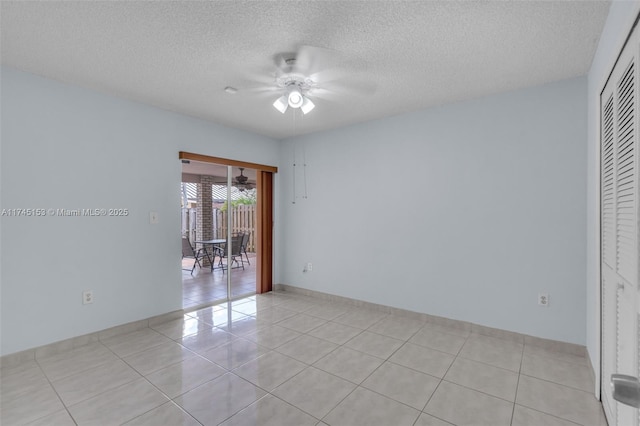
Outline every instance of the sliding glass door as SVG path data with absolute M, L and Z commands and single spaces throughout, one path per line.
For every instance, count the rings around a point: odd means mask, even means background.
M 256 281 L 257 261 L 256 256 L 257 224 L 258 214 L 257 210 L 256 169 L 182 159 L 182 168 L 181 200 L 182 208 L 183 266 L 182 276 L 183 288 L 183 309 L 190 309 L 239 298 L 256 293 Z

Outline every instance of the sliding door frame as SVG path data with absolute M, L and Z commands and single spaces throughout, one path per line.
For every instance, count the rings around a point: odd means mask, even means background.
M 227 166 L 242 167 L 256 170 L 257 210 L 259 217 L 257 221 L 256 238 L 256 293 L 261 294 L 272 290 L 273 286 L 273 174 L 277 172 L 277 167 L 247 162 L 180 151 L 179 160 L 190 160 Z

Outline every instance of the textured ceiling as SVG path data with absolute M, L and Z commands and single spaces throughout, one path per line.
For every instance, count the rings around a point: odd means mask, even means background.
M 280 139 L 299 134 L 319 131 L 494 93 L 585 75 L 589 69 L 610 4 L 606 1 L 496 1 L 108 1 L 4 1 L 0 2 L 1 63 L 15 68 Z M 276 54 L 295 51 L 303 45 L 328 48 L 340 53 L 335 69 L 342 77 L 326 96 L 313 98 L 317 108 L 306 116 L 279 113 L 271 105 L 279 93 L 257 91 L 257 86 L 273 85 Z M 240 89 L 234 95 L 224 92 L 226 85 Z

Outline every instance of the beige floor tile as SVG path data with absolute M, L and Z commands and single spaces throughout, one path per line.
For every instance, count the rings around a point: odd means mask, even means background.
M 340 304 L 322 303 L 313 307 L 305 312 L 305 314 L 321 318 L 327 320 L 332 320 L 348 311 L 348 307 Z
M 40 367 L 34 362 L 30 367 L 19 370 L 21 371 L 16 370 L 13 374 L 3 375 L 0 379 L 0 400 L 2 404 L 21 397 L 27 396 L 36 389 L 48 385 L 49 381 Z
M 167 402 L 167 398 L 152 385 L 142 378 L 105 392 L 92 398 L 83 401 L 68 408 L 75 421 L 80 425 L 97 425 L 120 424 L 130 420 L 142 414 Z
M 154 385 L 171 398 L 174 398 L 195 388 L 226 373 L 226 370 L 215 364 L 207 360 L 200 357 L 193 357 L 179 363 L 171 365 L 163 369 L 154 372 L 146 377 Z
M 422 413 L 414 425 L 415 426 L 451 426 L 452 424 L 448 422 L 442 420 L 425 413 Z
M 393 426 L 413 425 L 420 414 L 419 411 L 393 400 L 361 387 L 358 387 L 322 420 L 333 426 L 352 425 L 383 426 L 395 425 Z
M 549 426 L 575 426 L 578 424 L 573 422 L 556 417 L 522 406 L 516 404 L 513 415 L 512 426 L 542 426 L 540 425 Z
M 73 405 L 107 391 L 113 389 L 141 378 L 140 374 L 120 359 L 109 363 L 98 366 L 93 369 L 81 372 L 64 378 L 57 381 L 51 382 L 54 388 L 66 406 Z
M 409 342 L 434 349 L 439 351 L 457 355 L 464 344 L 466 340 L 466 338 L 442 332 L 427 326 L 426 326 L 412 336 Z
M 122 358 L 151 348 L 172 341 L 168 337 L 150 328 L 146 328 L 141 330 L 108 338 L 101 342 L 117 355 Z
M 201 330 L 196 334 L 185 337 L 178 341 L 182 345 L 195 352 L 201 354 L 215 347 L 221 346 L 237 338 L 237 337 L 223 330 L 213 327 L 215 328 Z
M 297 426 L 312 426 L 316 424 L 318 420 L 295 407 L 279 399 L 272 395 L 267 395 L 241 411 L 220 425 L 229 426 L 245 426 L 249 425 L 272 426 L 294 425 Z
M 52 415 L 65 408 L 51 385 L 47 383 L 40 387 L 34 388 L 30 394 L 15 398 L 10 401 L 2 401 L 2 408 L 0 411 L 0 425 L 15 425 L 24 424 L 39 419 L 43 417 Z
M 519 341 L 505 339 L 497 337 L 472 332 L 468 337 L 467 340 L 488 344 L 506 351 L 522 352 L 525 344 Z
M 562 352 L 547 348 L 525 343 L 524 351 L 525 355 L 532 355 L 544 357 L 569 362 L 586 365 L 588 366 L 590 362 L 588 358 L 584 356 L 578 356 L 573 354 Z
M 479 426 L 483 425 L 490 426 L 510 426 L 513 407 L 512 403 L 458 385 L 443 381 L 438 388 L 425 408 L 424 412 L 459 426 Z
M 284 301 L 284 298 L 281 296 L 285 294 L 285 292 L 275 290 L 273 291 L 261 294 L 256 294 L 253 296 L 256 300 L 256 302 L 262 303 L 262 305 L 258 304 L 258 309 L 259 309 L 271 306 L 276 306 Z
M 471 334 L 471 328 L 466 326 L 455 327 L 437 323 L 431 322 L 427 322 L 426 327 L 433 330 L 448 334 L 450 334 L 465 338 L 469 337 Z
M 600 406 L 600 410 L 599 421 L 598 426 L 608 426 L 608 422 L 602 406 Z
M 122 359 L 128 364 L 141 374 L 146 375 L 175 363 L 180 362 L 192 357 L 196 356 L 195 353 L 180 344 L 171 341 L 156 346 L 147 350 L 140 352 Z
M 182 426 L 200 426 L 200 423 L 173 402 L 168 402 L 124 424 L 127 426 L 157 426 L 161 425 Z
M 437 426 L 457 425 L 566 426 L 581 424 L 605 426 L 601 405 L 594 398 L 588 358 L 555 351 L 534 339 L 508 340 L 499 334 L 483 336 L 484 328 L 446 326 L 381 311 L 284 292 L 273 292 L 202 309 L 151 327 L 112 337 L 64 352 L 0 368 L 1 424 L 61 425 L 169 424 L 181 425 L 258 424 L 333 426 L 343 424 Z M 193 285 L 188 290 L 195 300 L 212 290 Z
M 356 385 L 338 377 L 313 367 L 309 367 L 304 370 L 275 389 L 272 393 L 278 397 L 319 419 L 323 417 L 350 393 L 356 388 Z
M 321 318 L 300 313 L 285 319 L 277 323 L 278 326 L 285 327 L 296 331 L 302 333 L 306 333 L 322 325 L 328 321 Z
M 32 422 L 26 424 L 26 426 L 75 426 L 76 424 L 69 414 L 66 409 L 64 409 L 55 413 L 36 420 Z
M 364 331 L 347 342 L 344 346 L 354 349 L 379 358 L 385 359 L 392 355 L 404 343 L 403 341 L 379 334 L 367 331 Z
M 472 335 L 467 340 L 458 355 L 461 357 L 517 372 L 519 372 L 522 358 L 522 345 L 518 346 L 518 344 L 490 337 L 484 336 Z
M 274 389 L 278 386 L 304 369 L 306 366 L 305 364 L 285 355 L 272 351 L 233 370 L 234 373 L 265 390 L 270 391 Z
M 530 377 L 522 374 L 519 381 L 516 403 L 548 414 L 578 423 L 587 425 L 592 424 L 597 424 L 600 414 L 600 404 L 591 393 Z
M 228 343 L 211 349 L 202 353 L 202 356 L 228 370 L 231 370 L 257 358 L 265 353 L 269 352 L 269 349 L 244 338 L 238 338 Z
M 312 309 L 316 303 L 315 299 L 302 296 L 302 297 L 297 296 L 293 296 L 284 301 L 279 305 L 280 307 L 298 312 L 303 312 Z
M 309 332 L 309 335 L 323 339 L 339 345 L 346 343 L 350 339 L 363 332 L 362 329 L 352 327 L 342 324 L 330 321 Z
M 283 308 L 279 306 L 275 306 L 273 307 L 260 310 L 253 315 L 260 321 L 269 324 L 274 324 L 297 314 L 297 312 L 292 310 Z
M 440 379 L 390 362 L 385 362 L 372 374 L 363 382 L 361 386 L 367 388 L 399 402 L 403 403 L 419 410 L 422 410 L 440 382 Z
M 23 373 L 33 369 L 39 369 L 40 367 L 36 361 L 32 359 L 22 362 L 16 365 L 1 363 L 2 359 L 0 356 L 0 381 L 14 374 Z
M 595 384 L 592 378 L 590 369 L 587 365 L 563 361 L 556 359 L 525 354 L 523 358 L 521 373 L 527 375 L 585 391 L 592 392 L 595 388 Z
M 264 396 L 266 392 L 232 373 L 227 373 L 192 390 L 176 398 L 174 401 L 205 426 L 210 425 L 217 425 Z
M 302 335 L 276 348 L 276 351 L 307 364 L 312 364 L 324 356 L 336 349 L 339 345 L 318 338 L 306 335 Z
M 366 329 L 381 321 L 385 320 L 390 315 L 380 312 L 366 309 L 352 308 L 345 313 L 333 319 L 333 321 L 353 327 L 362 329 Z
M 231 302 L 230 307 L 233 311 L 241 313 L 245 315 L 252 315 L 256 313 L 258 309 L 257 303 L 253 300 L 241 299 L 242 300 Z
M 377 368 L 385 361 L 383 360 L 346 347 L 339 347 L 339 348 L 322 358 L 314 364 L 315 367 L 340 377 L 354 383 L 359 384 L 364 380 Z
M 256 318 L 252 316 L 247 316 L 247 317 L 218 326 L 218 328 L 233 334 L 237 336 L 244 336 L 255 332 L 262 328 L 268 325 L 260 321 Z
M 70 375 L 96 367 L 102 364 L 116 360 L 118 357 L 102 343 L 92 343 L 92 344 L 77 348 L 71 351 L 40 359 L 38 362 L 49 379 L 53 381 Z
M 203 329 L 207 328 L 211 328 L 211 325 L 196 319 L 188 315 L 184 315 L 184 318 L 173 320 L 152 326 L 151 328 L 173 340 L 175 340 L 194 334 Z
M 215 306 L 202 309 L 194 312 L 189 313 L 187 314 L 211 326 L 221 326 L 230 322 L 236 321 L 247 317 L 246 315 L 226 308 L 222 305 L 215 305 Z
M 439 378 L 443 377 L 452 363 L 455 357 L 453 355 L 420 346 L 410 343 L 406 343 L 389 358 L 389 361 L 408 367 Z
M 518 380 L 518 374 L 514 372 L 463 358 L 457 358 L 454 362 L 443 379 L 487 394 L 513 402 L 515 399 Z
M 295 338 L 302 334 L 298 332 L 284 327 L 273 325 L 273 326 L 262 329 L 243 337 L 267 348 L 274 349 Z
M 390 315 L 390 316 L 368 328 L 369 331 L 380 334 L 397 339 L 406 341 L 422 327 L 426 322 L 416 319 L 399 317 L 399 316 Z

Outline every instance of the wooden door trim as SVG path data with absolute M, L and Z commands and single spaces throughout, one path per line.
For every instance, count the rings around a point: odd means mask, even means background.
M 256 169 L 257 210 L 259 217 L 256 222 L 256 293 L 259 294 L 271 291 L 273 287 L 273 173 L 277 173 L 277 167 L 210 156 L 179 151 L 179 159 L 190 160 L 229 166 L 243 167 Z
M 256 224 L 257 228 L 256 289 L 256 293 L 259 294 L 271 291 L 273 287 L 273 173 L 266 171 L 258 171 L 256 179 L 258 193 L 257 200 L 257 210 L 259 217 Z
M 210 156 L 181 151 L 179 153 L 179 159 L 181 159 L 197 161 L 237 167 L 243 167 L 253 169 L 260 171 L 264 171 L 273 173 L 277 173 L 277 167 L 255 163 L 240 161 L 236 160 Z

